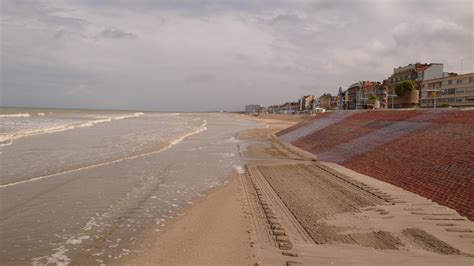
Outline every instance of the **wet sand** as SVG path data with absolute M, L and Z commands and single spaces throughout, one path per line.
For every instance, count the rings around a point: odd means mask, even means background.
M 163 232 L 150 239 L 145 237 L 144 241 L 154 241 L 151 248 L 131 259 L 118 264 L 144 265 L 157 264 L 167 265 L 174 264 L 251 264 L 254 260 L 250 244 L 249 235 L 250 230 L 248 218 L 243 215 L 242 208 L 242 193 L 238 178 L 234 175 L 225 186 L 211 191 L 194 206 L 185 211 L 184 215 L 167 227 L 165 227 Z
M 272 138 L 272 133 L 298 122 L 302 118 L 289 116 L 283 120 L 278 117 L 266 116 L 262 117 L 246 117 L 246 119 L 257 120 L 267 124 L 266 128 L 254 129 L 239 133 L 238 137 L 247 141 L 247 145 L 239 150 L 246 163 L 246 170 L 232 176 L 227 184 L 211 191 L 195 205 L 187 210 L 158 236 L 143 238 L 154 246 L 133 258 L 119 262 L 125 264 L 221 264 L 225 263 L 242 264 L 276 264 L 296 265 L 300 263 L 330 265 L 396 265 L 400 264 L 433 265 L 473 265 L 474 224 L 452 210 L 439 205 L 417 195 L 378 180 L 357 173 L 335 164 L 314 161 L 296 149 L 289 149 Z

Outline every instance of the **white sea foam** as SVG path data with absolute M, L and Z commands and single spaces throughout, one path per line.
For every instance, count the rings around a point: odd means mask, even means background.
M 1 136 L 0 134 L 0 147 L 5 146 L 11 145 L 12 143 L 11 139 L 10 139 L 7 137 Z
M 55 126 L 39 128 L 31 129 L 25 129 L 17 131 L 13 133 L 9 133 L 3 134 L 0 135 L 0 146 L 3 146 L 12 144 L 13 140 L 23 137 L 28 136 L 41 134 L 48 133 L 52 133 L 62 131 L 69 129 L 68 126 L 60 125 L 59 126 Z
M 82 235 L 77 237 L 72 237 L 67 240 L 65 244 L 75 245 L 80 244 L 85 240 L 89 239 L 90 237 L 86 235 Z
M 39 116 L 45 116 L 45 113 L 42 113 L 40 112 L 36 114 Z
M 136 112 L 138 113 L 134 113 L 130 115 L 127 115 L 115 117 L 112 119 L 116 120 L 120 120 L 122 119 L 134 117 L 138 117 L 144 115 L 144 113 L 142 112 Z
M 105 118 L 76 123 L 67 124 L 42 127 L 30 129 L 25 129 L 19 130 L 13 133 L 0 134 L 0 147 L 12 144 L 13 140 L 23 137 L 42 134 L 53 133 L 64 131 L 77 128 L 90 127 L 100 123 L 109 122 L 116 120 L 120 120 L 128 118 L 138 117 L 145 114 L 141 112 L 115 117 Z M 28 114 L 16 114 L 12 115 L 0 115 L 0 117 L 16 117 L 31 116 Z M 43 114 L 45 113 L 38 113 L 38 115 Z
M 96 223 L 95 218 L 92 217 L 82 229 L 84 231 L 88 231 L 92 229 L 94 227 L 96 227 L 100 226 Z
M 35 265 L 45 265 L 50 264 L 63 265 L 67 265 L 70 263 L 71 259 L 65 255 L 68 250 L 69 249 L 66 249 L 64 245 L 62 245 L 57 248 L 53 249 L 54 253 L 49 256 L 45 256 L 32 259 L 32 264 Z M 46 259 L 46 262 L 43 261 Z
M 0 118 L 5 117 L 30 117 L 30 114 L 28 113 L 20 113 L 16 114 L 4 114 L 0 115 Z
M 114 160 L 107 162 L 87 166 L 65 171 L 53 174 L 42 176 L 16 182 L 0 185 L 0 188 L 4 188 L 17 185 L 36 181 L 64 174 L 75 172 L 82 170 L 103 166 L 120 162 L 139 158 L 151 155 L 156 154 L 169 149 L 173 146 L 179 143 L 188 137 L 202 132 L 207 130 L 207 121 L 203 119 L 203 122 L 197 129 L 182 136 L 169 142 L 169 144 L 162 149 L 150 152 L 119 159 Z

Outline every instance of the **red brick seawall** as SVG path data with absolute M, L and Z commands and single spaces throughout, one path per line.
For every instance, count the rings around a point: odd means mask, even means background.
M 453 208 L 470 220 L 474 220 L 474 110 L 457 110 L 440 109 L 436 110 L 365 111 L 351 112 L 327 113 L 278 133 L 279 138 L 316 155 L 320 160 L 338 163 L 356 171 L 393 184 L 423 196 L 441 204 Z

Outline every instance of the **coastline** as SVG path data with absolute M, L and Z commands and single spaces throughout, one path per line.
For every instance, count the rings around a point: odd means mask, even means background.
M 255 122 L 234 119 L 228 114 L 191 114 L 155 119 L 163 116 L 153 114 L 72 130 L 23 138 L 3 150 L 4 166 L 11 165 L 9 173 L 19 168 L 26 177 L 31 172 L 32 180 L 1 187 L 3 203 L 1 210 L 4 218 L 1 222 L 2 228 L 2 248 L 1 264 L 10 265 L 30 262 L 38 264 L 53 262 L 59 264 L 88 265 L 111 264 L 147 249 L 136 248 L 142 235 L 157 234 L 179 217 L 183 209 L 187 209 L 196 201 L 200 201 L 203 194 L 229 179 L 229 172 L 235 168 L 242 169 L 243 161 L 239 159 L 235 133 L 255 127 Z M 21 160 L 22 155 L 39 148 L 49 156 L 41 155 L 38 151 L 31 159 L 27 169 L 14 162 Z M 63 160 L 59 155 L 66 153 L 69 147 L 67 164 L 59 163 Z M 21 176 L 10 174 L 20 180 Z M 118 156 L 109 159 L 109 154 Z M 40 162 L 51 161 L 51 165 Z
M 177 217 L 164 226 L 157 229 L 150 228 L 139 240 L 147 249 L 118 261 L 112 264 L 123 265 L 178 264 L 232 264 L 247 265 L 259 263 L 259 252 L 255 248 L 257 244 L 251 219 L 243 182 L 238 173 L 234 170 L 229 173 L 228 178 L 223 185 L 209 189 L 191 205 L 181 210 Z M 258 142 L 266 141 L 273 133 L 295 124 L 305 119 L 304 117 L 295 117 L 289 120 L 287 116 L 258 118 L 238 114 L 234 116 L 239 119 L 249 120 L 265 124 L 264 128 L 255 128 L 237 133 L 235 137 L 242 140 Z
M 282 264 L 365 265 L 397 265 L 404 263 L 423 265 L 444 265 L 453 263 L 457 265 L 471 265 L 473 255 L 470 238 L 460 239 L 450 237 L 444 227 L 436 224 L 451 224 L 421 219 L 417 212 L 428 214 L 438 212 L 449 214 L 454 226 L 459 226 L 472 233 L 473 223 L 459 217 L 449 209 L 402 189 L 360 174 L 335 164 L 319 162 L 287 147 L 275 139 L 274 133 L 301 121 L 299 117 L 289 121 L 269 116 L 261 117 L 239 116 L 245 119 L 263 122 L 268 126 L 238 133 L 237 137 L 251 142 L 242 153 L 247 162 L 245 173 L 234 173 L 224 185 L 207 191 L 204 197 L 188 208 L 160 233 L 146 238 L 152 247 L 132 258 L 126 258 L 117 264 L 135 265 L 144 264 Z M 342 195 L 341 201 L 333 203 L 323 198 L 317 199 L 314 195 L 323 194 Z M 293 178 L 295 173 L 299 173 L 304 181 L 319 178 L 328 179 L 316 186 Z M 304 198 L 313 199 L 317 203 L 308 209 Z M 350 210 L 343 208 L 350 198 Z M 320 213 L 331 213 L 328 218 Z M 334 179 L 328 172 L 339 177 Z M 318 169 L 325 171 L 316 173 Z M 338 178 L 345 180 L 341 183 Z

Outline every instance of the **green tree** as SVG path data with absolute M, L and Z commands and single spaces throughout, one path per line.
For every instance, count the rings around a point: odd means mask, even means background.
M 404 95 L 405 95 L 406 92 L 411 92 L 414 88 L 414 84 L 412 80 L 406 80 L 397 85 L 395 91 L 396 95 L 400 97 Z

